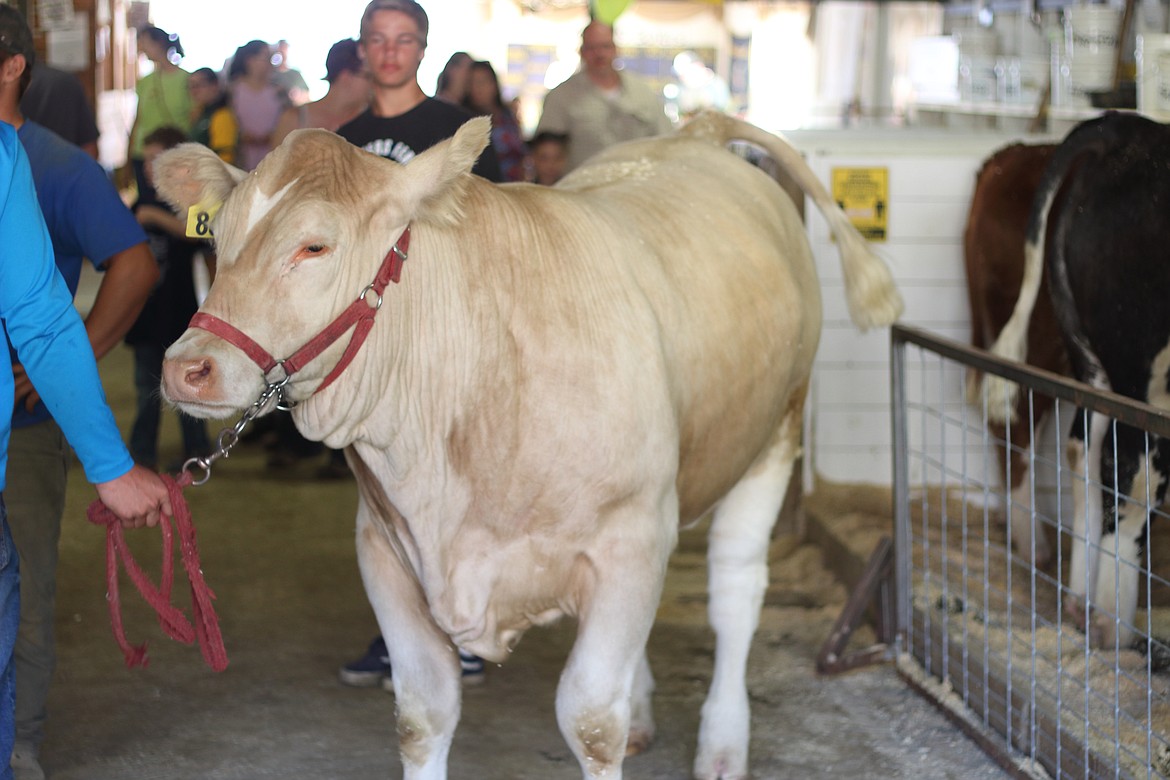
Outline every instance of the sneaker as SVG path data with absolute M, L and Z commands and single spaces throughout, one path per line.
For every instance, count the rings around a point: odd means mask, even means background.
M 339 671 L 339 679 L 342 684 L 354 687 L 377 687 L 384 679 L 389 680 L 391 673 L 391 667 L 386 646 L 382 637 L 378 636 L 370 644 L 364 656 L 342 666 Z
M 485 663 L 482 658 L 458 649 L 461 668 L 463 686 L 469 686 L 481 684 L 485 677 Z M 394 685 L 392 677 L 388 673 L 380 682 L 381 686 L 386 692 L 394 693 Z
M 10 764 L 14 780 L 45 780 L 46 776 L 39 762 L 39 752 L 36 746 L 30 742 L 23 740 L 18 740 L 14 743 Z
M 464 651 L 460 649 L 458 653 L 460 661 L 462 676 L 462 683 L 465 685 L 477 685 L 483 682 L 485 675 L 485 663 L 483 659 L 473 654 Z

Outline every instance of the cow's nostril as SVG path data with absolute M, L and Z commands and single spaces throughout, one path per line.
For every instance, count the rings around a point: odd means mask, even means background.
M 212 371 L 212 365 L 210 359 L 206 359 L 196 364 L 188 369 L 185 375 L 186 382 L 193 385 L 202 384 L 206 382 Z

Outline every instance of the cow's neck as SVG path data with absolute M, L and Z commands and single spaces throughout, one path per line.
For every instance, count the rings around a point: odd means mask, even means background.
M 447 231 L 415 229 L 410 260 L 405 265 L 400 284 L 389 287 L 377 322 L 361 351 L 345 372 L 345 378 L 302 404 L 295 412 L 299 427 L 311 438 L 323 440 L 328 446 L 338 447 L 357 442 L 368 444 L 383 462 L 382 476 L 405 483 L 421 473 L 429 480 L 440 476 L 449 459 L 450 434 L 472 410 L 483 405 L 485 391 L 497 396 L 510 382 L 512 360 L 507 356 L 507 340 L 494 286 L 463 272 L 474 264 L 454 251 L 456 237 Z

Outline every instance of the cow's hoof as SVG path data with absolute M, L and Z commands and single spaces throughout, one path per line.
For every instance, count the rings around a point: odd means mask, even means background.
M 635 728 L 630 729 L 626 750 L 626 757 L 638 755 L 648 750 L 653 741 L 654 733 L 653 729 Z
M 694 776 L 696 780 L 746 780 L 749 776 L 747 768 L 744 761 L 735 759 L 727 755 L 711 757 L 699 756 L 696 760 Z
M 1107 651 L 1113 650 L 1124 651 L 1131 649 L 1134 641 L 1134 632 L 1123 622 L 1119 624 L 1111 615 L 1100 613 L 1094 615 L 1091 621 L 1087 635 L 1090 646 L 1096 649 Z
M 714 774 L 695 774 L 695 780 L 748 780 L 749 775 L 745 773 L 734 773 L 718 772 Z
M 1115 633 L 1115 627 L 1112 620 L 1108 620 L 1099 615 L 1095 615 L 1088 622 L 1085 629 L 1086 641 L 1091 649 L 1110 649 L 1114 647 Z

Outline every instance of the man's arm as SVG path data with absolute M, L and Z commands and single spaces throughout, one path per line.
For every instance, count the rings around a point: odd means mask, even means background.
M 0 315 L 19 354 L 28 362 L 50 396 L 50 408 L 85 467 L 87 478 L 96 483 L 99 495 L 126 526 L 154 525 L 172 513 L 167 487 L 158 476 L 132 463 L 103 395 L 96 367 L 85 343 L 84 332 L 63 281 L 52 265 L 51 245 L 37 201 L 27 160 L 12 127 L 0 124 L 0 243 L 11 251 L 0 255 Z
M 92 308 L 85 320 L 85 327 L 96 358 L 100 359 L 119 343 L 136 320 L 147 298 L 159 279 L 158 264 L 144 241 L 111 256 L 105 264 L 105 272 Z
M 115 254 L 107 261 L 106 270 L 90 313 L 84 323 L 95 357 L 100 359 L 119 343 L 136 319 L 159 277 L 158 265 L 145 243 L 139 243 Z M 16 403 L 23 403 L 27 411 L 31 413 L 41 398 L 21 364 L 13 364 Z

